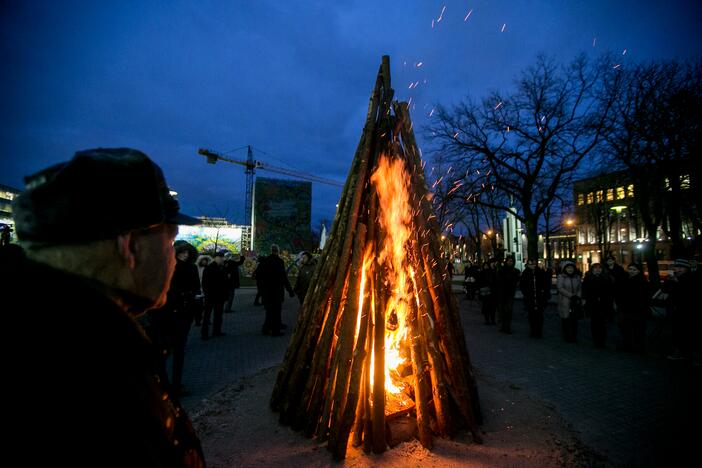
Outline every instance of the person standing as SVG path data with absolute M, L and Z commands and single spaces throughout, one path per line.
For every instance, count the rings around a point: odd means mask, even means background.
M 523 296 L 524 304 L 527 314 L 530 327 L 530 338 L 542 338 L 543 332 L 544 311 L 550 297 L 551 279 L 550 275 L 544 270 L 539 267 L 536 259 L 527 259 L 527 267 L 522 273 L 519 284 Z
M 640 264 L 632 262 L 628 267 L 628 276 L 620 285 L 621 297 L 621 302 L 619 318 L 622 341 L 621 350 L 625 351 L 644 352 L 646 337 L 646 321 L 650 308 L 651 288 L 643 273 L 643 269 Z
M 240 286 L 240 274 L 239 267 L 244 264 L 244 259 L 243 255 L 232 255 L 230 251 L 225 254 L 224 267 L 227 274 L 229 282 L 229 295 L 227 300 L 224 305 L 224 312 L 228 313 L 233 312 L 233 307 L 235 292 Z
M 497 279 L 495 266 L 497 259 L 493 257 L 483 264 L 483 268 L 480 273 L 478 295 L 481 302 L 481 311 L 484 317 L 485 325 L 496 325 L 497 293 Z
M 289 291 L 290 297 L 294 297 L 295 294 L 290 284 L 287 276 L 284 262 L 279 256 L 279 247 L 273 243 L 270 250 L 270 255 L 265 258 L 259 265 L 257 271 L 257 280 L 260 280 L 261 288 L 260 290 L 263 304 L 265 309 L 265 320 L 262 329 L 263 335 L 279 336 L 283 336 L 281 329 L 281 309 L 284 299 L 285 291 Z
M 558 311 L 561 318 L 562 334 L 564 341 L 573 343 L 577 342 L 578 317 L 575 313 L 582 296 L 582 286 L 581 277 L 575 266 L 575 263 L 571 261 L 565 261 L 562 266 L 562 271 L 557 278 L 558 304 Z
M 310 286 L 311 280 L 316 267 L 316 263 L 310 253 L 305 251 L 301 255 L 301 263 L 293 290 L 298 298 L 300 305 L 303 304 L 306 294 Z
M 204 308 L 203 321 L 201 327 L 201 340 L 209 340 L 209 327 L 212 320 L 212 337 L 225 336 L 222 330 L 224 304 L 229 296 L 229 281 L 224 266 L 224 253 L 218 252 L 213 255 L 213 260 L 205 269 L 203 273 L 202 289 L 204 294 Z
M 12 431 L 6 431 L 5 443 L 14 450 L 30 455 L 33 466 L 52 466 L 61 463 L 78 466 L 205 467 L 201 444 L 183 407 L 168 393 L 159 354 L 135 318 L 144 312 L 164 305 L 176 262 L 173 245 L 179 224 L 199 224 L 199 220 L 180 214 L 178 202 L 170 195 L 162 170 L 141 151 L 127 148 L 100 148 L 77 152 L 73 158 L 25 178 L 27 188 L 13 201 L 17 235 L 26 255 L 15 258 L 11 267 L 0 269 L 5 326 L 11 331 L 27 330 L 27 317 L 31 317 L 31 334 L 25 336 L 21 354 L 5 360 L 3 370 L 13 384 L 5 387 L 5 395 L 11 403 L 3 414 Z
M 694 315 L 697 288 L 701 285 L 695 283 L 693 275 L 690 270 L 690 261 L 685 259 L 676 259 L 673 266 L 673 275 L 669 276 L 663 288 L 668 295 L 667 301 L 671 322 L 673 351 L 667 357 L 672 360 L 691 359 L 693 350 L 693 343 L 695 339 L 696 327 Z
M 593 263 L 590 267 L 590 269 L 585 275 L 582 286 L 585 311 L 589 317 L 594 345 L 599 348 L 604 348 L 606 344 L 607 330 L 607 320 L 613 315 L 614 299 L 613 283 L 610 277 L 604 273 L 601 263 Z
M 604 273 L 609 277 L 613 285 L 614 297 L 614 307 L 612 315 L 608 318 L 610 323 L 614 323 L 615 310 L 618 316 L 623 301 L 622 298 L 621 287 L 624 281 L 627 279 L 628 275 L 622 266 L 616 263 L 614 256 L 610 254 L 606 259 L 603 269 Z
M 167 301 L 164 307 L 148 312 L 150 325 L 147 332 L 157 346 L 162 349 L 163 364 L 165 369 L 168 356 L 172 355 L 172 371 L 170 375 L 171 393 L 177 397 L 186 396 L 190 393 L 182 386 L 182 376 L 185 358 L 185 350 L 189 333 L 197 307 L 196 298 L 200 291 L 200 283 L 197 268 L 194 262 L 197 251 L 194 246 L 183 240 L 179 240 L 174 243 L 176 258 L 176 265 L 167 296 Z
M 510 256 L 505 258 L 504 263 L 497 271 L 497 295 L 499 316 L 501 324 L 499 331 L 506 334 L 512 334 L 511 326 L 513 311 L 514 298 L 519 281 L 520 273 L 514 266 L 515 262 L 513 257 Z

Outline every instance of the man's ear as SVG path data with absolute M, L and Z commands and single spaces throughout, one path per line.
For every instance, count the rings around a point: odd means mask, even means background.
M 129 269 L 134 269 L 136 262 L 136 256 L 138 252 L 138 245 L 132 231 L 117 237 L 117 246 L 120 256 Z

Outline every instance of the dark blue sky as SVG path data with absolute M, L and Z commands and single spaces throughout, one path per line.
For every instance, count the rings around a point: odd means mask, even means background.
M 240 1 L 3 1 L 0 10 L 0 49 L 2 68 L 0 92 L 0 183 L 22 188 L 22 176 L 71 157 L 76 150 L 99 146 L 130 146 L 143 150 L 164 168 L 169 185 L 178 191 L 184 211 L 196 215 L 224 216 L 243 223 L 244 167 L 220 163 L 210 166 L 196 152 L 199 146 L 224 152 L 249 144 L 265 152 L 253 155 L 265 162 L 344 181 L 358 142 L 372 85 L 383 53 L 390 55 L 396 96 L 404 101 L 411 97 L 413 118 L 418 134 L 435 104 L 449 104 L 470 94 L 479 97 L 491 89 L 506 89 L 514 76 L 541 52 L 569 61 L 579 52 L 594 54 L 610 51 L 621 57 L 622 63 L 662 58 L 702 57 L 702 2 L 691 0 L 644 1 L 614 0 L 488 1 L 262 0 Z M 332 217 L 341 189 L 313 183 L 313 223 Z M 230 155 L 245 160 L 244 150 Z M 259 176 L 276 177 L 261 170 Z

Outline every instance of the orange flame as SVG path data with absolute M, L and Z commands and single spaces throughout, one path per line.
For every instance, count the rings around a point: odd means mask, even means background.
M 408 348 L 408 331 L 407 318 L 412 297 L 409 291 L 411 270 L 407 256 L 406 245 L 412 233 L 412 216 L 408 185 L 409 175 L 402 160 L 390 158 L 382 154 L 377 168 L 371 179 L 377 190 L 379 202 L 379 221 L 386 234 L 382 245 L 378 246 L 380 251 L 376 258 L 378 265 L 384 265 L 387 275 L 385 279 L 390 293 L 384 313 L 385 321 L 385 388 L 387 393 L 400 394 L 402 390 L 399 384 L 400 377 L 397 368 L 409 359 L 406 354 Z

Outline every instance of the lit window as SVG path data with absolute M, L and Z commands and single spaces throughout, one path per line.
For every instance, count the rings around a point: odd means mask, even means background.
M 613 201 L 614 199 L 614 189 L 610 188 L 607 190 L 606 200 L 609 201 Z
M 587 194 L 587 204 L 592 204 L 594 200 L 594 196 L 593 192 L 591 192 Z
M 603 201 L 603 190 L 598 190 L 596 193 L 596 198 L 598 203 Z
M 690 178 L 689 174 L 684 174 L 680 176 L 680 188 L 684 190 L 685 189 L 689 189 L 690 187 Z
M 627 196 L 630 197 L 634 197 L 634 186 L 635 185 L 631 184 L 627 186 Z
M 623 199 L 625 198 L 625 194 L 624 187 L 617 187 L 616 191 L 617 195 L 617 199 Z
M 582 194 L 578 194 L 577 201 L 578 199 L 577 204 L 579 205 L 583 205 L 584 203 L 584 195 Z

